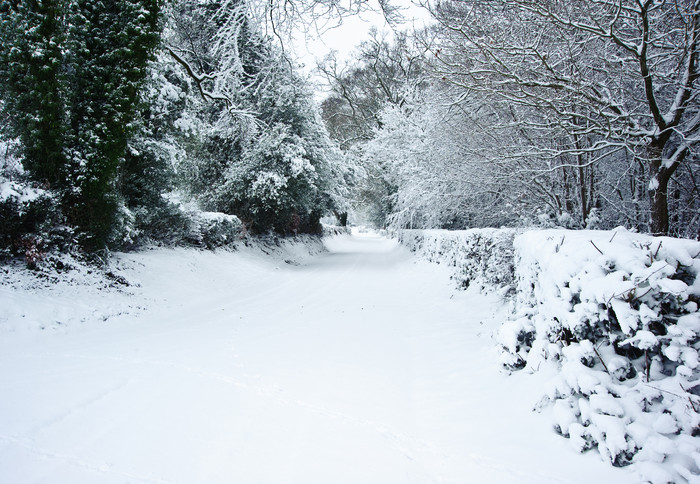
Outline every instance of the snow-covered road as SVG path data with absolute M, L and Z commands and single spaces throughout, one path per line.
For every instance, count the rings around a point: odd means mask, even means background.
M 546 416 L 531 412 L 538 390 L 530 388 L 536 377 L 502 374 L 490 334 L 497 325 L 502 304 L 497 297 L 455 291 L 445 268 L 416 260 L 395 242 L 373 235 L 335 237 L 326 242 L 330 252 L 288 263 L 250 251 L 209 253 L 186 250 L 159 250 L 124 256 L 129 278 L 140 282 L 142 288 L 128 300 L 144 309 L 58 331 L 0 333 L 0 482 L 9 483 L 496 483 L 577 483 L 634 482 L 628 471 L 610 468 L 595 454 L 580 455 L 552 431 Z M 45 313 L 65 311 L 65 306 L 118 305 L 109 299 L 62 301 L 60 295 L 25 294 L 8 290 L 0 293 L 0 304 L 46 304 Z

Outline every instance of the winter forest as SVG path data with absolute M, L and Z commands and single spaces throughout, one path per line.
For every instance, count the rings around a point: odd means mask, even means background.
M 537 225 L 576 228 L 626 227 L 643 232 L 697 238 L 700 231 L 697 146 L 700 123 L 698 96 L 698 11 L 694 1 L 605 2 L 453 1 L 424 3 L 433 22 L 418 31 L 405 28 L 398 5 L 377 4 L 395 28 L 392 36 L 378 31 L 358 46 L 352 59 L 320 58 L 318 67 L 326 81 L 320 94 L 297 68 L 286 44 L 293 29 L 312 28 L 373 6 L 360 0 L 343 5 L 323 0 L 271 3 L 244 1 L 108 2 L 49 0 L 41 2 L 7 1 L 2 2 L 1 90 L 3 187 L 13 196 L 2 196 L 2 249 L 6 254 L 78 247 L 87 251 L 130 248 L 144 241 L 178 243 L 196 236 L 196 210 L 234 215 L 250 233 L 318 233 L 320 219 L 329 214 L 391 228 L 463 228 Z
M 700 0 L 0 0 L 0 395 L 0 482 L 166 482 L 433 483 L 700 482 Z M 376 26 L 347 40 L 347 49 L 302 59 L 298 45 L 368 15 Z

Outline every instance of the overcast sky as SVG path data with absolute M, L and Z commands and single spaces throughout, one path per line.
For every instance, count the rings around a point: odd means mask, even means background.
M 335 26 L 337 22 L 330 22 L 328 26 L 319 33 L 315 32 L 310 32 L 306 34 L 299 32 L 293 42 L 293 54 L 297 59 L 299 63 L 304 65 L 304 72 L 313 76 L 315 81 L 320 81 L 313 73 L 317 59 L 321 59 L 334 50 L 338 52 L 338 58 L 342 61 L 349 59 L 353 50 L 363 41 L 369 39 L 371 27 L 375 27 L 380 31 L 391 31 L 382 14 L 378 12 L 365 12 L 360 15 L 344 18 L 341 25 Z M 423 9 L 414 5 L 408 0 L 403 0 L 401 6 L 406 8 L 403 12 L 406 21 L 399 29 L 408 29 L 422 26 L 426 23 L 429 16 Z

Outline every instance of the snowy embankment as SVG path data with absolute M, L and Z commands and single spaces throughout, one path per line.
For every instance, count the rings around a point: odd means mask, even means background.
M 228 280 L 223 278 L 231 269 L 227 266 L 233 261 L 241 261 L 241 267 L 247 267 L 244 262 L 264 258 L 276 265 L 283 264 L 297 265 L 325 251 L 322 241 L 316 237 L 301 236 L 294 239 L 281 239 L 275 238 L 251 240 L 239 239 L 232 245 L 213 251 L 187 247 L 164 249 L 154 247 L 131 253 L 115 253 L 103 267 L 91 266 L 65 255 L 60 258 L 47 257 L 37 270 L 28 269 L 23 262 L 17 261 L 0 267 L 0 333 L 34 334 L 38 331 L 69 332 L 83 326 L 91 326 L 138 318 L 157 307 L 162 300 L 179 304 L 183 301 L 171 301 L 171 294 L 202 296 L 212 300 L 229 293 Z M 208 225 L 205 233 L 219 238 L 229 223 L 227 216 L 219 218 L 203 213 L 200 223 Z M 209 280 L 220 280 L 220 284 L 212 284 Z
M 513 280 L 499 272 L 510 263 L 514 269 L 515 308 L 513 317 L 499 328 L 496 337 L 503 350 L 501 360 L 505 367 L 552 377 L 540 390 L 543 397 L 537 408 L 551 415 L 553 427 L 580 452 L 596 448 L 604 461 L 616 466 L 630 465 L 644 479 L 655 483 L 700 481 L 700 362 L 698 358 L 700 323 L 698 304 L 700 293 L 700 242 L 644 236 L 619 229 L 615 231 L 576 231 L 554 230 L 530 231 L 517 236 L 510 247 L 514 232 L 487 229 L 448 233 L 440 231 L 402 232 L 400 240 L 429 259 L 446 262 L 453 267 L 453 277 L 460 282 L 474 280 L 498 286 Z M 493 269 L 493 261 L 501 266 Z
M 566 446 L 531 407 L 540 399 L 532 377 L 522 372 L 509 376 L 499 368 L 498 353 L 490 337 L 505 316 L 501 297 L 481 293 L 474 287 L 456 292 L 447 268 L 417 259 L 397 242 L 368 233 L 333 237 L 314 245 L 285 243 L 225 250 L 159 249 L 115 255 L 112 275 L 104 278 L 76 266 L 49 277 L 4 267 L 0 279 L 0 482 L 23 483 L 306 483 L 458 483 L 473 482 L 535 484 L 611 482 L 636 482 L 629 470 L 610 467 L 592 454 L 581 456 Z

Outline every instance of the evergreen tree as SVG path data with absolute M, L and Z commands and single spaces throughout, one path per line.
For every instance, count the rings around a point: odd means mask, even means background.
M 133 227 L 128 236 L 132 243 L 142 240 L 159 241 L 170 243 L 184 238 L 187 230 L 187 220 L 178 207 L 164 196 L 175 188 L 175 175 L 174 166 L 176 158 L 183 150 L 174 138 L 171 127 L 183 113 L 184 101 L 168 80 L 170 74 L 167 63 L 159 65 L 163 58 L 151 63 L 150 74 L 135 120 L 136 125 L 133 136 L 129 141 L 124 160 L 118 174 L 118 187 L 128 214 L 132 217 Z
M 65 158 L 63 150 L 65 131 L 65 82 L 63 58 L 65 39 L 65 0 L 45 0 L 41 2 L 0 2 L 0 97 L 2 101 L 0 108 L 4 110 L 9 123 L 9 135 L 20 139 L 24 166 L 33 180 L 55 188 L 63 186 L 65 178 Z
M 160 5 L 158 0 L 112 0 L 108 1 L 76 0 L 70 15 L 70 50 L 69 67 L 71 71 L 70 129 L 69 152 L 71 164 L 71 185 L 73 189 L 66 198 L 71 206 L 69 218 L 84 234 L 83 245 L 92 250 L 99 249 L 118 240 L 119 234 L 117 215 L 121 202 L 115 181 L 118 169 L 124 161 L 128 141 L 134 130 L 134 120 L 139 94 L 147 73 L 148 63 L 159 40 L 159 17 Z
M 245 221 L 256 231 L 274 230 L 280 233 L 316 232 L 320 230 L 320 216 L 339 207 L 339 198 L 336 187 L 344 182 L 339 167 L 341 155 L 330 140 L 319 117 L 312 96 L 303 80 L 295 73 L 291 64 L 282 54 L 269 47 L 264 63 L 259 66 L 264 76 L 258 76 L 259 82 L 248 99 L 250 110 L 256 113 L 257 126 L 242 142 L 242 153 L 240 161 L 230 165 L 218 195 L 222 207 Z

